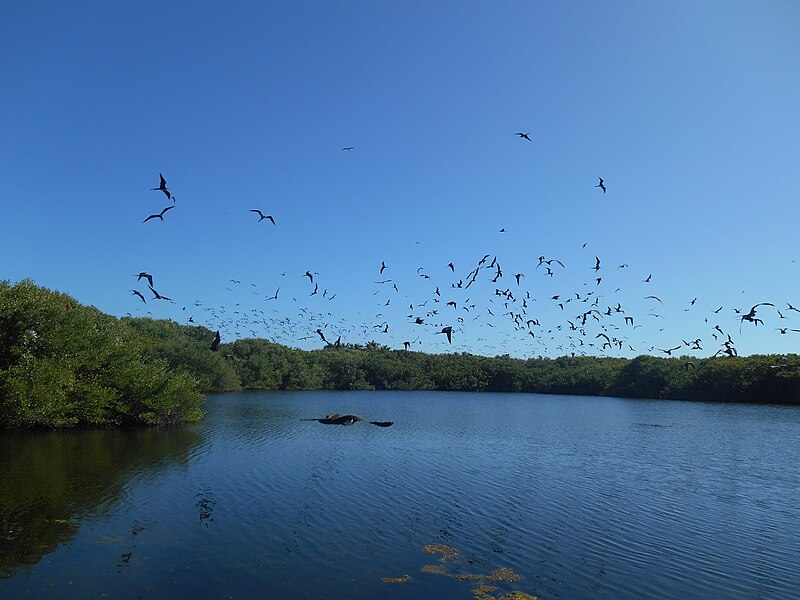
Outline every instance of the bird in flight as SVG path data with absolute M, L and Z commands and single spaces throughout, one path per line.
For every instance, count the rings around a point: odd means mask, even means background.
M 146 303 L 146 299 L 145 298 L 139 291 L 135 290 L 131 290 L 133 294 L 134 295 L 138 296 L 142 301 L 142 302 Z
M 162 191 L 166 195 L 168 199 L 171 199 L 174 203 L 175 198 L 170 192 L 168 187 L 167 189 L 166 181 L 162 174 L 159 172 L 160 179 L 160 183 L 159 187 L 155 188 L 151 188 L 151 190 Z
M 452 326 L 446 326 L 439 332 L 435 332 L 438 334 L 446 334 L 449 343 L 452 343 L 451 337 L 452 335 Z
M 593 271 L 594 269 L 596 273 L 601 267 L 600 266 L 600 261 L 599 257 L 596 256 L 596 263 L 594 267 L 593 266 Z
M 324 418 L 316 419 L 301 419 L 307 421 L 315 421 L 326 424 L 351 425 L 358 422 L 364 422 L 383 427 L 388 427 L 394 424 L 391 422 L 386 422 L 372 421 L 360 416 L 351 414 L 345 415 L 341 415 L 338 413 L 327 414 Z
M 210 347 L 210 350 L 216 352 L 221 341 L 220 333 L 217 329 L 215 336 L 215 337 Z
M 270 220 L 275 226 L 275 221 L 272 215 L 264 215 L 260 210 L 256 209 L 250 209 L 249 213 L 250 212 L 255 212 L 256 214 L 257 212 L 260 217 L 258 222 L 260 222 L 265 219 L 266 219 Z
M 601 188 L 604 193 L 606 193 L 606 188 L 604 184 L 604 180 L 601 178 L 599 178 L 599 184 L 593 187 L 597 187 Z
M 137 281 L 139 281 L 143 278 L 147 278 L 149 285 L 153 286 L 153 282 L 152 275 L 145 272 L 140 272 L 138 275 Z
M 529 138 L 529 133 L 517 132 L 515 135 L 519 136 L 521 139 L 525 139 L 529 141 L 532 141 L 530 137 Z
M 342 151 L 350 151 L 355 148 L 351 146 L 349 146 L 341 148 Z
M 651 295 L 644 298 L 645 299 L 654 299 L 658 301 L 663 304 L 662 300 L 659 298 L 653 295 Z
M 164 220 L 163 215 L 168 211 L 174 208 L 174 204 L 173 206 L 169 206 L 163 209 L 160 213 L 151 215 L 146 218 L 146 219 L 142 222 L 145 223 L 150 220 L 155 218 L 159 218 L 162 222 Z
M 383 260 L 381 263 L 379 274 L 382 274 L 383 272 L 386 268 L 385 262 Z
M 164 300 L 168 301 L 172 301 L 172 299 L 161 295 L 151 286 L 148 286 L 151 291 L 154 295 L 154 299 Z

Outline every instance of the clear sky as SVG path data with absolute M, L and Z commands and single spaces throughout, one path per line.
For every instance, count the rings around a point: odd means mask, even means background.
M 800 3 L 792 1 L 582 2 L 102 2 L 5 3 L 0 10 L 0 207 L 0 279 L 30 279 L 115 315 L 148 315 L 222 329 L 223 341 L 258 336 L 309 349 L 323 345 L 315 330 L 344 342 L 415 343 L 414 350 L 529 356 L 581 353 L 632 356 L 682 346 L 675 354 L 713 355 L 730 334 L 740 354 L 800 351 L 800 311 L 800 270 L 797 229 L 800 222 Z M 162 172 L 177 200 L 162 221 L 143 219 L 173 204 L 157 187 Z M 158 301 L 134 274 L 152 273 L 156 290 L 175 302 Z M 758 326 L 737 316 L 760 302 Z M 538 257 L 561 260 L 548 277 Z M 469 274 L 488 253 L 473 285 L 465 289 Z M 454 327 L 452 346 L 438 331 L 447 324 Z M 249 209 L 261 209 L 276 221 L 261 221 Z M 303 273 L 317 273 L 318 294 Z M 603 349 L 603 334 L 622 343 Z M 503 277 L 487 267 L 496 255 Z M 702 352 L 683 345 L 699 338 Z M 578 316 L 594 308 L 583 327 Z M 608 192 L 595 187 L 602 176 Z M 146 306 L 132 291 L 144 292 Z

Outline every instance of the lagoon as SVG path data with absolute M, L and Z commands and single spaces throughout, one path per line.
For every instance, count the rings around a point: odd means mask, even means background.
M 4 598 L 472 598 L 479 585 L 495 596 L 517 591 L 543 598 L 786 598 L 796 596 L 800 579 L 800 407 L 519 394 L 424 392 L 248 392 L 208 396 L 205 421 L 176 428 L 2 433 L 0 437 L 0 595 Z M 332 412 L 361 414 L 372 420 L 395 421 L 392 427 L 326 425 L 300 420 Z

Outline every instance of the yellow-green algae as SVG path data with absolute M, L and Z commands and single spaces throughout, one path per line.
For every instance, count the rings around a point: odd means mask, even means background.
M 458 550 L 443 544 L 433 544 L 431 545 L 426 545 L 422 548 L 426 553 L 433 554 L 437 554 L 441 555 L 440 562 L 445 562 L 455 560 Z
M 382 582 L 387 583 L 407 583 L 411 581 L 411 576 L 406 574 L 400 577 L 386 577 L 382 578 Z
M 488 574 L 476 574 L 454 573 L 448 570 L 448 566 L 442 563 L 453 563 L 457 561 L 458 550 L 442 544 L 424 545 L 423 550 L 427 553 L 440 555 L 439 564 L 422 566 L 421 572 L 426 573 L 444 575 L 458 580 L 475 582 L 471 591 L 476 600 L 537 600 L 537 597 L 515 590 L 498 597 L 493 596 L 490 592 L 498 591 L 498 586 L 491 585 L 487 582 L 503 582 L 508 583 L 521 581 L 523 577 L 509 568 L 504 567 L 495 569 Z

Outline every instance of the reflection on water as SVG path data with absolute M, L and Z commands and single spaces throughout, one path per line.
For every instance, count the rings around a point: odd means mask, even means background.
M 0 440 L 0 578 L 10 578 L 17 574 L 20 567 L 37 563 L 46 554 L 72 539 L 85 519 L 98 517 L 113 510 L 133 478 L 146 478 L 168 465 L 186 465 L 191 448 L 199 443 L 200 435 L 188 428 L 171 428 L 128 431 L 104 430 L 53 432 L 3 432 Z
M 539 598 L 746 597 L 792 597 L 800 582 L 800 408 L 506 394 L 305 392 L 228 394 L 209 398 L 206 421 L 178 429 L 20 434 L 0 436 L 0 556 L 2 597 L 108 597 L 462 598 L 528 594 Z M 362 414 L 371 420 L 394 421 L 393 427 L 335 426 L 300 420 L 334 412 Z M 441 563 L 423 549 L 438 549 Z

